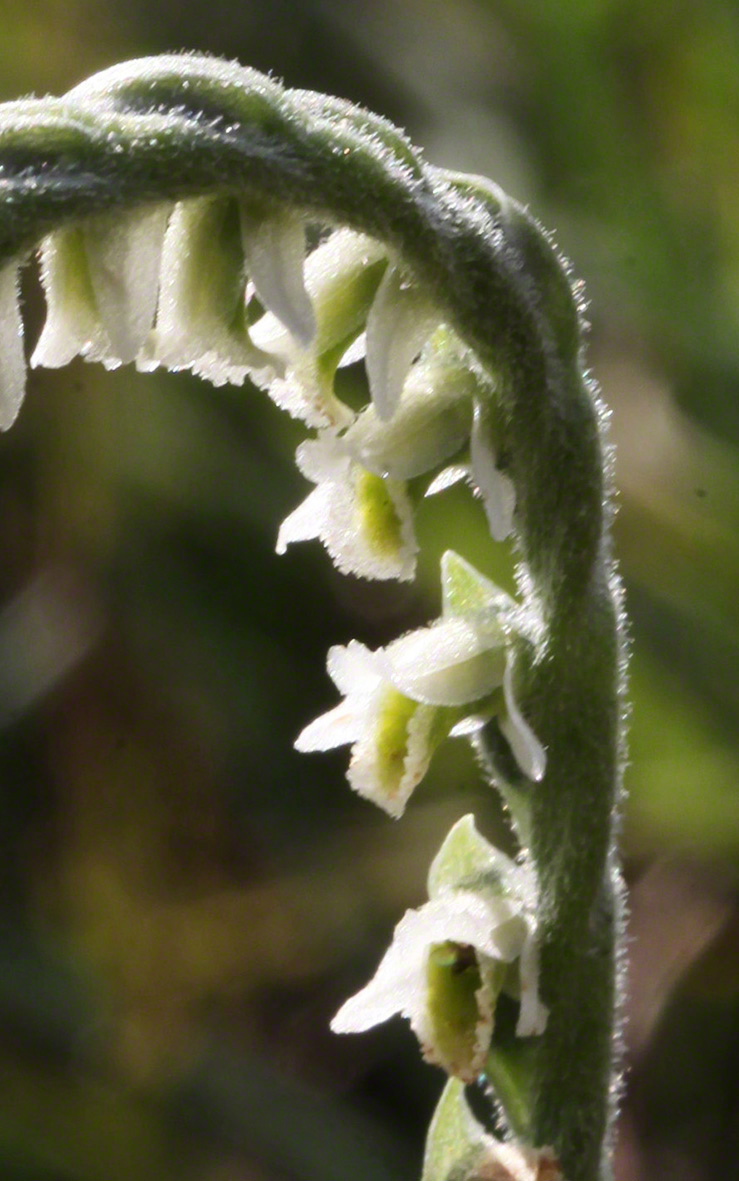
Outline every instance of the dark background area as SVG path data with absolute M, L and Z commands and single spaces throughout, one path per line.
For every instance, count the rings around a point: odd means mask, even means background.
M 291 745 L 301 726 L 337 699 L 324 670 L 327 647 L 355 636 L 374 647 L 438 613 L 438 556 L 449 544 L 508 586 L 511 556 L 487 548 L 482 509 L 461 489 L 423 504 L 418 524 L 423 556 L 416 585 L 366 584 L 337 575 L 317 543 L 273 555 L 278 524 L 308 490 L 292 460 L 304 432 L 251 387 L 214 389 L 189 376 L 110 372 L 78 362 L 57 373 L 32 371 L 20 420 L 0 444 L 0 1176 L 9 1181 L 405 1181 L 418 1175 L 426 1126 L 442 1083 L 400 1021 L 356 1039 L 331 1036 L 327 1023 L 343 999 L 369 977 L 402 911 L 425 898 L 425 870 L 453 819 L 470 810 L 491 839 L 507 840 L 496 795 L 482 784 L 464 742 L 448 742 L 398 825 L 352 794 L 343 779 L 347 752 L 299 757 Z M 591 298 L 590 364 L 612 409 L 620 506 L 615 530 L 633 629 L 631 749 L 622 837 L 632 904 L 627 1042 L 629 1077 L 617 1159 L 619 1181 L 707 1181 L 734 1176 L 739 1155 L 739 812 L 737 728 L 739 644 L 739 12 L 730 0 L 424 0 L 239 0 L 4 1 L 0 42 L 0 99 L 61 91 L 116 60 L 179 48 L 205 50 L 368 105 L 404 127 L 434 163 L 492 176 L 552 228 Z M 23 284 L 29 348 L 43 323 L 43 301 L 32 269 Z

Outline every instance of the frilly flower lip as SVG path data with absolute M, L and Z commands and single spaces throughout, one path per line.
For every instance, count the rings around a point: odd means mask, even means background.
M 483 1069 L 493 1031 L 495 1003 L 514 964 L 518 967 L 516 988 L 520 997 L 520 1015 L 517 1032 L 521 1037 L 542 1033 L 548 1014 L 538 998 L 538 969 L 536 962 L 535 922 L 529 902 L 531 887 L 527 871 L 509 862 L 501 874 L 501 855 L 484 841 L 468 815 L 453 828 L 436 858 L 450 862 L 442 879 L 439 874 L 430 900 L 417 910 L 409 910 L 397 926 L 391 944 L 370 983 L 342 1006 L 331 1024 L 335 1033 L 362 1032 L 398 1013 L 408 1018 L 427 1059 L 466 1082 L 472 1082 Z M 472 871 L 455 880 L 449 848 L 467 846 L 466 866 Z
M 301 472 L 317 486 L 299 506 L 284 521 L 279 531 L 276 549 L 281 555 L 292 542 L 320 538 L 340 571 L 374 579 L 412 580 L 415 574 L 417 546 L 414 534 L 412 508 L 403 483 L 378 476 L 353 461 L 333 434 L 326 432 L 315 439 L 304 442 L 297 450 L 297 463 Z
M 346 744 L 353 745 L 347 778 L 354 789 L 395 816 L 401 815 L 411 793 L 426 773 L 434 750 L 446 736 L 473 733 L 496 715 L 525 774 L 541 779 L 545 762 L 544 751 L 516 705 L 511 686 L 511 635 L 517 608 L 514 602 L 451 550 L 443 558 L 443 613 L 441 618 L 373 652 L 356 641 L 329 650 L 328 672 L 345 700 L 313 722 L 299 736 L 295 745 L 301 751 L 325 750 Z M 305 515 L 305 530 L 314 530 L 323 507 L 318 500 L 311 507 L 309 498 L 297 512 Z

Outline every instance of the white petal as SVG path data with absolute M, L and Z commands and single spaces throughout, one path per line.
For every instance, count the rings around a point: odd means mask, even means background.
M 539 967 L 538 947 L 535 931 L 529 930 L 520 953 L 519 965 L 520 999 L 519 1015 L 516 1028 L 516 1035 L 520 1037 L 541 1035 L 546 1027 L 548 1016 L 548 1009 L 539 999 L 538 989 Z
M 439 493 L 459 482 L 470 478 L 471 473 L 469 465 L 462 465 L 458 464 L 449 466 L 443 469 L 431 482 L 425 492 L 426 497 Z
M 345 1003 L 331 1023 L 334 1032 L 361 1032 L 400 1013 L 415 1022 L 422 1021 L 426 995 L 426 962 L 430 946 L 448 941 L 471 945 L 490 958 L 501 958 L 495 933 L 496 923 L 514 918 L 514 908 L 503 898 L 492 905 L 472 892 L 460 891 L 445 894 L 416 910 L 408 911 L 395 930 L 392 943 L 380 964 L 374 977 L 366 987 Z
M 250 276 L 260 300 L 285 326 L 297 341 L 307 348 L 315 334 L 315 317 L 311 300 L 306 290 L 304 281 L 305 231 L 303 221 L 298 215 L 286 212 L 266 217 L 255 216 L 242 205 L 241 210 L 242 240 Z
M 508 742 L 521 770 L 530 779 L 537 783 L 543 778 L 546 767 L 546 754 L 543 747 L 519 710 L 514 698 L 512 686 L 512 666 L 510 658 L 506 664 L 503 680 L 507 716 L 501 716 L 498 725 Z
M 328 511 L 329 486 L 324 484 L 314 489 L 308 496 L 281 524 L 275 548 L 278 555 L 284 555 L 289 544 L 318 538 L 325 527 Z
M 0 269 L 0 429 L 7 430 L 16 418 L 24 397 L 26 370 L 23 345 L 23 326 L 20 312 L 18 288 L 18 263 L 12 260 Z
M 451 617 L 411 633 L 392 643 L 385 651 L 388 678 L 400 692 L 415 700 L 437 705 L 462 705 L 486 696 L 502 684 L 505 659 L 501 632 L 495 627 L 482 629 L 461 618 Z
M 356 742 L 362 735 L 365 723 L 363 717 L 353 709 L 351 701 L 345 701 L 330 711 L 320 716 L 302 730 L 294 744 L 295 749 L 301 752 L 311 752 L 328 750 L 343 745 Z
M 462 737 L 468 737 L 477 734 L 486 724 L 491 718 L 478 714 L 472 714 L 454 725 L 450 731 L 449 736 L 453 738 Z
M 515 488 L 510 478 L 499 470 L 496 464 L 496 455 L 484 420 L 484 416 L 480 403 L 476 401 L 474 410 L 473 423 L 470 441 L 470 455 L 472 480 L 482 495 L 492 537 L 497 541 L 503 541 L 511 532 L 515 505 Z
M 372 726 L 375 712 L 374 699 L 382 684 L 381 677 L 377 669 L 377 655 L 353 639 L 347 646 L 335 645 L 328 651 L 327 668 L 330 677 L 345 699 L 340 705 L 318 718 L 302 731 L 295 743 L 296 750 L 304 751 L 326 750 L 351 742 L 357 742 Z
M 275 404 L 294 418 L 304 421 L 309 427 L 317 428 L 344 429 L 354 420 L 354 412 L 333 394 L 333 381 L 320 374 L 314 358 L 309 354 L 304 354 L 287 367 L 284 377 L 268 373 L 253 375 L 253 380 L 266 391 Z M 272 348 L 262 335 L 258 341 L 260 348 Z M 253 340 L 257 340 L 256 328 L 250 332 Z
M 367 371 L 372 401 L 379 418 L 386 421 L 391 418 L 396 408 L 412 362 L 441 319 L 439 314 L 417 285 L 404 279 L 398 267 L 389 267 L 381 282 L 367 320 Z
M 349 456 L 343 448 L 343 442 L 330 432 L 323 432 L 314 439 L 309 439 L 300 444 L 296 452 L 296 462 L 301 474 L 316 484 L 329 480 L 340 480 L 348 476 L 351 461 Z
M 89 219 L 82 225 L 91 282 L 100 319 L 110 341 L 115 359 L 123 363 L 133 362 L 153 323 L 156 310 L 163 240 L 170 206 L 158 205 L 129 213 L 115 213 Z
M 377 653 L 373 652 L 357 640 L 351 640 L 347 646 L 337 645 L 328 650 L 327 668 L 329 675 L 340 692 L 345 696 L 360 694 L 366 696 L 374 692 L 379 686 L 382 680 Z

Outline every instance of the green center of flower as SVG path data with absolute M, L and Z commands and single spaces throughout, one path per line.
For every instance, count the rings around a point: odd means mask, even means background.
M 378 778 L 385 792 L 392 796 L 399 788 L 403 777 L 408 746 L 408 725 L 419 707 L 418 703 L 406 697 L 393 688 L 389 687 L 384 692 L 377 723 L 375 743 L 376 762 Z
M 365 541 L 372 551 L 381 556 L 398 554 L 402 547 L 401 522 L 388 487 L 390 482 L 365 469 L 360 469 L 355 478 L 355 484 L 358 524 Z
M 449 1069 L 466 1071 L 474 1058 L 478 1024 L 480 1017 L 476 995 L 481 987 L 480 969 L 475 949 L 468 945 L 448 941 L 431 947 L 427 965 L 427 1015 L 431 1030 L 435 1057 Z

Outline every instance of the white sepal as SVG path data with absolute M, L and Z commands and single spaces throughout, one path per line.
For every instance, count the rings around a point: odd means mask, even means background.
M 343 354 L 338 364 L 338 368 L 345 368 L 364 360 L 366 356 L 366 333 L 362 332 L 352 343 Z
M 499 719 L 499 727 L 509 744 L 519 766 L 526 776 L 535 782 L 541 781 L 546 769 L 546 752 L 520 711 L 514 697 L 512 683 L 512 663 L 509 655 L 503 677 L 503 683 L 506 711 Z
M 442 617 L 458 616 L 478 618 L 482 615 L 498 618 L 504 631 L 514 630 L 520 615 L 519 607 L 509 595 L 453 550 L 447 550 L 441 558 Z
M 110 340 L 113 352 L 123 364 L 134 360 L 153 323 L 156 310 L 163 242 L 170 209 L 169 205 L 156 205 L 128 213 L 115 213 L 91 219 L 83 224 L 83 229 L 91 282 L 100 319 Z
M 486 626 L 460 617 L 448 617 L 437 621 L 428 627 L 414 631 L 390 644 L 385 651 L 387 677 L 399 691 L 416 700 L 433 705 L 458 706 L 481 700 L 501 685 L 505 666 L 505 643 L 502 631 L 492 622 Z
M 285 519 L 279 531 L 276 548 L 278 553 L 284 553 L 287 546 L 296 541 L 320 538 L 340 571 L 368 578 L 410 580 L 414 577 L 417 547 L 414 535 L 412 509 L 403 485 L 397 481 L 383 480 L 354 463 L 334 434 L 327 432 L 315 439 L 304 442 L 297 450 L 297 463 L 303 474 L 317 486 L 301 505 Z
M 548 1009 L 539 998 L 538 984 L 539 978 L 539 955 L 536 928 L 532 920 L 521 950 L 519 960 L 519 985 L 520 999 L 519 1015 L 516 1028 L 516 1035 L 520 1037 L 537 1036 L 544 1032 L 548 1018 Z
M 442 469 L 431 482 L 425 492 L 425 496 L 436 495 L 464 479 L 481 496 L 491 535 L 495 541 L 504 541 L 511 533 L 516 501 L 514 482 L 497 465 L 497 459 L 489 428 L 480 401 L 475 400 L 472 426 L 469 439 L 470 454 L 468 463 L 458 463 Z
M 427 882 L 428 892 L 431 899 L 451 888 L 491 886 L 513 893 L 523 901 L 532 899 L 531 886 L 527 872 L 518 864 L 484 838 L 477 829 L 473 814 L 466 814 L 453 825 L 433 860 L 428 873 Z
M 316 322 L 311 299 L 306 289 L 304 274 L 305 250 L 305 227 L 301 217 L 289 211 L 265 215 L 253 212 L 245 203 L 241 204 L 241 234 L 248 271 L 259 298 L 265 308 L 272 312 L 303 347 L 307 347 L 315 336 Z
M 11 260 L 0 269 L 0 430 L 7 430 L 15 421 L 24 397 L 26 370 L 23 343 L 23 325 L 20 311 L 18 285 L 18 260 Z
M 457 464 L 444 467 L 430 483 L 427 488 L 424 495 L 428 497 L 439 493 L 445 491 L 450 487 L 464 480 L 469 480 L 470 476 L 470 468 L 468 464 Z
M 516 499 L 513 481 L 497 467 L 496 455 L 489 428 L 484 416 L 481 404 L 477 401 L 474 408 L 473 424 L 470 439 L 470 470 L 472 483 L 479 491 L 482 497 L 492 538 L 496 541 L 503 541 L 511 533 Z
M 378 417 L 385 422 L 391 419 L 397 406 L 412 363 L 441 319 L 439 313 L 417 284 L 405 277 L 399 267 L 391 266 L 386 272 L 379 287 L 367 321 L 367 339 L 366 362 L 371 398 Z

